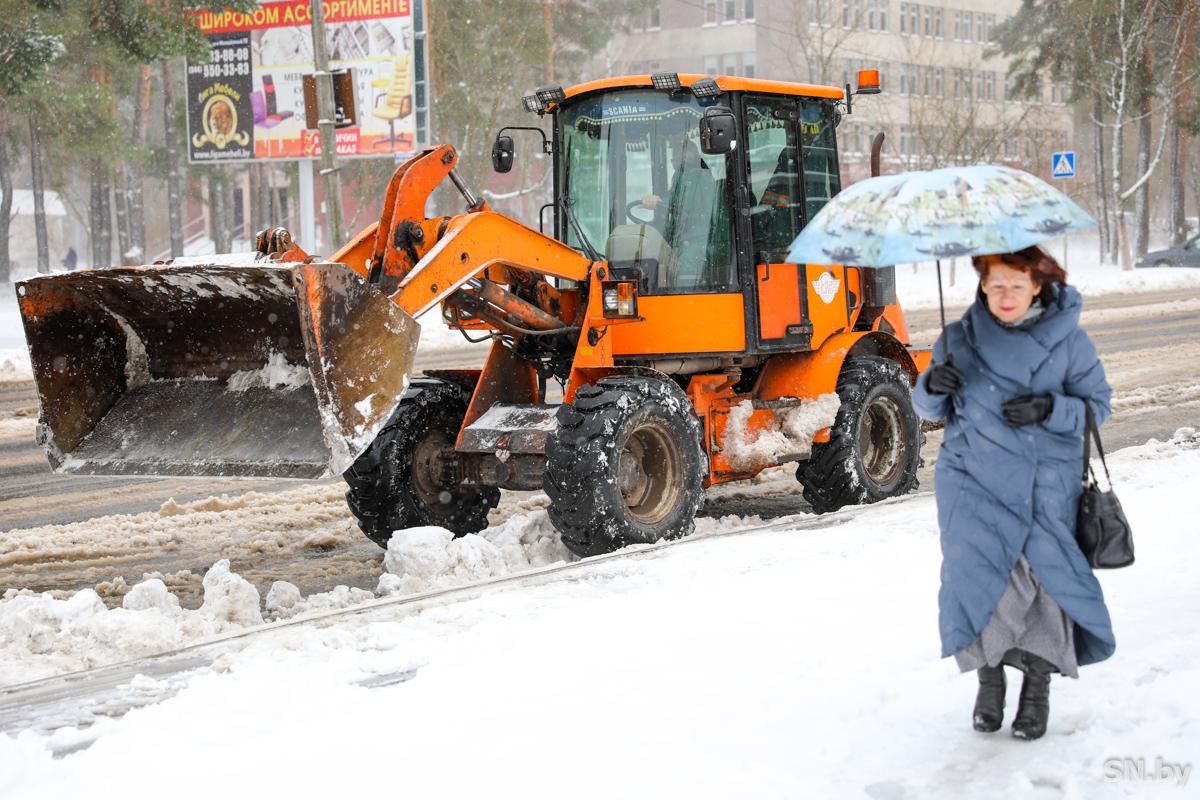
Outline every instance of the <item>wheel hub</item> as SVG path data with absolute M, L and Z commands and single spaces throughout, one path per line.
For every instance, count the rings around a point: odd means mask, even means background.
M 906 453 L 903 419 L 899 405 L 889 397 L 877 397 L 865 408 L 859 432 L 859 450 L 864 470 L 868 478 L 878 485 L 885 485 L 894 480 L 902 467 Z
M 645 424 L 631 432 L 620 454 L 616 472 L 618 486 L 630 514 L 639 522 L 646 525 L 656 524 L 669 515 L 675 504 L 680 491 L 681 465 L 669 432 L 654 421 Z
M 441 431 L 430 431 L 428 435 L 417 444 L 413 451 L 412 472 L 412 481 L 418 495 L 424 504 L 429 506 L 446 505 L 453 501 L 453 496 L 448 490 L 454 483 L 452 464 L 449 458 L 453 456 L 453 451 L 447 439 Z

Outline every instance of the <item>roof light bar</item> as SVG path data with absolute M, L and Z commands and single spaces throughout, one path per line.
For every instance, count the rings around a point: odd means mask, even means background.
M 651 75 L 652 86 L 656 89 L 674 91 L 681 88 L 681 82 L 678 73 L 672 72 L 658 72 Z
M 694 82 L 691 87 L 694 96 L 700 99 L 714 98 L 720 96 L 722 92 L 715 79 L 711 77 L 704 77 Z
M 522 98 L 523 106 L 527 112 L 540 112 L 544 110 L 544 107 L 541 103 L 536 95 L 527 95 Z

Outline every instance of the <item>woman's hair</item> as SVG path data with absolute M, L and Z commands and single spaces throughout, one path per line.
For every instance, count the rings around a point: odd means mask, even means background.
M 1040 298 L 1045 305 L 1053 299 L 1054 293 L 1053 286 L 1067 286 L 1066 271 L 1048 254 L 1035 244 L 1015 252 L 972 257 L 972 264 L 979 275 L 981 282 L 986 279 L 991 266 L 998 264 L 1029 274 L 1033 282 L 1041 286 Z

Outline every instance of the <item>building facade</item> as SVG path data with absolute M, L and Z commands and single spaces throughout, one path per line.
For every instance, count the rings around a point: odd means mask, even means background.
M 613 38 L 596 70 L 614 74 L 672 71 L 741 76 L 836 85 L 855 84 L 858 69 L 880 69 L 884 93 L 878 96 L 854 98 L 853 114 L 842 121 L 839 133 L 844 177 L 850 182 L 866 175 L 871 139 L 880 130 L 885 134 L 884 158 L 889 170 L 982 162 L 1008 163 L 1045 176 L 1049 174 L 1050 152 L 1073 147 L 1075 125 L 1064 84 L 1047 79 L 1028 96 L 1018 96 L 1008 73 L 1008 59 L 993 54 L 996 27 L 1019 9 L 1020 0 L 950 0 L 918 3 L 895 0 L 662 0 L 630 21 L 628 31 Z

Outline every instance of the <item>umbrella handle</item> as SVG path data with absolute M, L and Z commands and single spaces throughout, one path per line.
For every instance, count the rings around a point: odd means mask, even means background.
M 939 307 L 941 326 L 944 334 L 946 324 L 945 315 L 943 291 L 941 266 L 940 259 L 935 260 L 937 274 L 939 303 Z
M 937 271 L 939 303 L 939 308 L 943 339 L 945 336 L 945 330 L 946 326 L 944 302 L 942 284 L 941 264 L 939 259 L 935 261 Z M 949 365 L 953 366 L 953 355 L 947 350 L 945 363 Z

